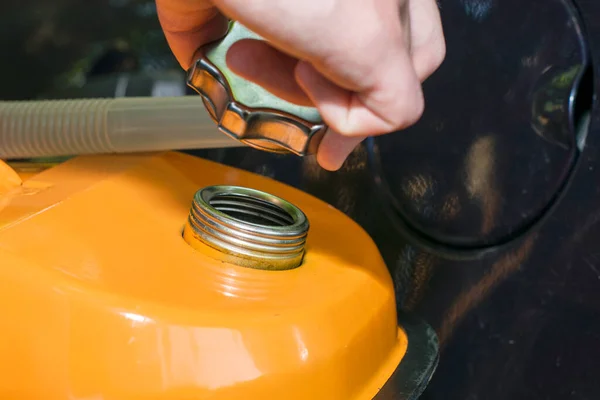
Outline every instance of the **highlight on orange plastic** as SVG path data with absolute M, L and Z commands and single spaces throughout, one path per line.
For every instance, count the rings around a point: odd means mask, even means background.
M 372 399 L 401 362 L 407 350 L 407 335 L 398 325 L 392 280 L 374 242 L 356 223 L 332 207 L 300 191 L 263 177 L 176 152 L 156 154 L 77 157 L 22 180 L 4 164 L 0 164 L 0 355 L 0 398 L 21 399 L 329 399 Z M 301 209 L 311 222 L 302 266 L 284 271 L 259 270 L 230 264 L 215 251 L 190 246 L 181 236 L 195 192 L 209 185 L 235 185 L 256 189 L 281 197 Z

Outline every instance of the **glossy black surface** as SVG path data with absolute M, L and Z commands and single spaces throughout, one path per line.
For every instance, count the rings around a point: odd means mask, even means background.
M 422 121 L 412 129 L 376 140 L 378 153 L 370 154 L 366 144 L 354 152 L 340 173 L 323 172 L 312 159 L 273 155 L 246 148 L 196 152 L 203 156 L 281 180 L 320 197 L 357 220 L 375 239 L 393 275 L 400 308 L 416 312 L 437 330 L 442 351 L 438 368 L 421 399 L 475 400 L 534 399 L 599 399 L 600 395 L 600 299 L 600 112 L 594 104 L 589 131 L 581 153 L 575 145 L 575 120 L 565 119 L 565 94 L 573 87 L 585 59 L 582 49 L 589 47 L 595 77 L 600 73 L 600 3 L 596 0 L 578 0 L 575 4 L 559 0 L 441 0 L 442 16 L 448 40 L 448 58 L 436 75 L 426 82 L 427 109 Z M 14 14 L 23 2 L 4 1 L 0 8 L 5 33 L 1 49 L 6 52 L 0 67 L 8 84 L 1 90 L 3 98 L 15 98 L 15 82 L 22 82 L 28 97 L 40 96 L 52 88 L 50 84 L 76 64 L 52 56 L 52 39 L 32 54 L 24 50 L 31 36 L 17 32 L 35 32 L 44 17 L 65 32 L 75 35 L 85 21 L 54 20 L 47 14 L 38 18 L 16 18 Z M 98 42 L 124 37 L 144 38 L 147 30 L 154 36 L 158 25 L 152 18 L 132 13 L 127 26 L 103 26 L 103 32 L 81 37 L 74 45 L 61 48 L 68 60 L 84 59 Z M 505 240 L 505 246 L 493 247 L 473 258 L 455 256 L 432 245 L 433 238 L 446 244 L 476 245 Z M 582 82 L 577 117 L 589 106 L 585 93 L 600 93 L 598 80 L 591 81 L 588 74 Z M 147 2 L 119 2 L 121 8 L 114 9 L 93 0 L 93 7 L 104 8 L 99 17 Z M 537 219 L 548 204 L 560 199 L 539 224 L 514 236 L 514 231 Z M 48 77 L 35 76 L 35 60 L 53 65 Z M 397 222 L 406 220 L 427 234 L 417 238 Z M 156 40 L 156 60 L 170 59 L 163 42 Z M 402 183 L 412 181 L 415 192 L 427 195 L 414 198 L 405 194 Z M 87 2 L 65 0 L 59 3 L 68 16 L 67 2 L 77 11 Z M 546 85 L 564 71 L 568 85 Z M 369 162 L 379 157 L 382 163 L 381 180 Z M 381 190 L 380 182 L 390 185 L 396 204 Z M 446 205 L 453 218 L 441 220 Z M 482 178 L 474 183 L 467 169 Z M 155 62 L 141 59 L 139 69 Z M 28 0 L 29 7 L 47 2 Z
M 421 122 L 401 134 L 378 137 L 372 147 L 374 163 L 382 192 L 387 194 L 399 221 L 433 241 L 451 246 L 480 247 L 506 242 L 525 229 L 544 213 L 564 184 L 575 161 L 576 135 L 572 120 L 574 95 L 587 65 L 586 49 L 576 11 L 566 3 L 547 0 L 543 9 L 534 1 L 517 2 L 505 1 L 447 1 L 443 3 L 444 21 L 452 21 L 446 35 L 448 54 L 440 72 L 432 76 L 427 84 L 427 112 Z

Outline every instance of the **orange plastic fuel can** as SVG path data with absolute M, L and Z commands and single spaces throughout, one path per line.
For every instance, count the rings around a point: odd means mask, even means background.
M 0 399 L 138 400 L 245 399 L 336 399 L 411 398 L 429 378 L 437 360 L 435 337 L 428 329 L 418 332 L 398 319 L 392 280 L 374 242 L 355 222 L 329 205 L 298 190 L 260 176 L 176 152 L 154 154 L 77 157 L 34 173 L 0 162 Z

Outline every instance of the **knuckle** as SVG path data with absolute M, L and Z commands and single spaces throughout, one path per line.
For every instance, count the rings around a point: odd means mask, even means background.
M 441 64 L 442 64 L 445 59 L 447 52 L 446 44 L 444 39 L 442 37 L 437 43 L 432 53 L 432 64 L 434 72 Z
M 342 136 L 347 137 L 351 137 L 360 135 L 364 133 L 366 129 L 363 123 L 357 123 L 350 119 L 348 120 L 334 120 L 330 123 L 330 127 L 337 132 Z
M 410 102 L 404 102 L 399 108 L 399 110 L 396 115 L 397 118 L 393 121 L 394 125 L 393 129 L 398 130 L 405 129 L 415 124 L 420 120 L 423 115 L 425 108 L 425 102 L 421 91 L 419 91 L 417 96 L 413 97 Z
M 430 76 L 442 65 L 446 57 L 446 44 L 443 35 L 430 42 L 425 46 L 419 50 L 416 56 L 413 60 L 420 80 L 424 81 Z
M 429 74 L 431 74 L 437 70 L 441 65 L 445 59 L 447 50 L 445 41 L 443 37 L 440 37 L 432 43 L 429 47 L 428 55 L 427 59 L 428 69 Z

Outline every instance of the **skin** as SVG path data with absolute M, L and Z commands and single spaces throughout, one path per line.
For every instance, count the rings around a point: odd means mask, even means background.
M 227 54 L 228 66 L 236 73 L 289 101 L 299 104 L 316 106 L 330 128 L 318 149 L 317 159 L 322 168 L 336 171 L 356 146 L 367 137 L 405 129 L 419 120 L 424 110 L 424 100 L 421 85 L 441 64 L 445 56 L 445 42 L 436 0 L 268 0 L 156 0 L 160 22 L 173 53 L 185 70 L 191 65 L 200 46 L 220 38 L 225 34 L 228 18 L 237 20 L 266 39 L 269 43 L 253 40 L 239 41 Z

